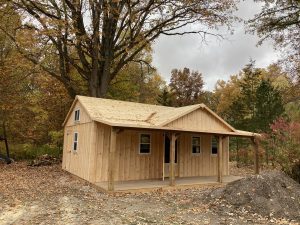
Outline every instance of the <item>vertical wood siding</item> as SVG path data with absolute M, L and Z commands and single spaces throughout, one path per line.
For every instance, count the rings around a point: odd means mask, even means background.
M 92 182 L 94 181 L 93 176 L 95 169 L 95 161 L 93 161 L 93 157 L 95 149 L 92 145 L 95 143 L 92 135 L 94 131 L 94 122 L 89 122 L 91 123 L 79 124 L 73 126 L 65 127 L 64 139 L 63 158 L 63 168 L 71 173 L 76 175 L 82 178 Z M 74 132 L 78 132 L 78 144 L 77 151 L 73 151 Z
M 115 181 L 129 180 L 158 179 L 162 178 L 164 146 L 164 136 L 162 131 L 151 131 L 124 130 L 117 134 L 117 146 L 114 165 L 115 167 Z M 200 155 L 193 155 L 191 141 L 193 134 L 186 133 L 182 133 L 179 138 L 178 159 L 179 173 L 179 177 L 204 176 L 217 176 L 217 156 L 211 155 L 211 135 L 204 135 L 194 134 L 201 137 L 201 151 Z M 98 122 L 96 132 L 96 142 L 95 149 L 97 152 L 95 179 L 96 182 L 107 181 L 109 143 L 110 127 L 99 123 Z M 139 137 L 141 133 L 151 133 L 151 154 L 139 154 Z M 228 160 L 229 162 L 228 142 L 229 138 L 226 138 L 223 143 L 223 175 L 229 175 Z
M 64 129 L 64 138 L 63 157 L 62 168 L 69 172 L 89 181 L 94 182 L 95 180 L 96 163 L 95 156 L 96 150 L 95 152 L 96 139 L 95 135 L 97 130 L 96 123 L 91 120 L 91 119 L 79 102 L 77 102 L 74 107 L 72 112 L 66 122 Z M 77 151 L 73 151 L 74 136 L 74 132 L 78 132 L 78 147 Z M 75 110 L 80 109 L 80 120 L 77 122 L 74 121 L 75 115 Z
M 77 124 L 81 124 L 85 123 L 92 122 L 91 118 L 89 116 L 86 112 L 85 110 L 80 103 L 80 102 L 77 101 L 74 107 L 72 112 L 67 120 L 67 123 L 66 121 L 65 127 L 73 126 Z M 78 110 L 76 109 L 80 109 L 80 120 L 79 122 L 75 122 L 74 120 L 75 116 L 75 110 Z
M 179 177 L 204 176 L 217 176 L 217 155 L 211 155 L 211 141 L 212 135 L 201 135 L 201 154 L 192 154 L 192 145 L 191 136 L 199 136 L 199 134 L 189 134 L 185 133 L 180 135 L 179 142 Z M 223 175 L 229 175 L 229 145 L 228 147 L 229 142 L 229 138 L 225 138 L 223 142 Z
M 117 134 L 117 146 L 114 165 L 115 167 L 115 181 L 128 180 L 151 179 L 157 179 L 162 177 L 163 140 L 163 132 L 154 132 L 144 131 L 146 132 L 131 130 L 126 130 Z M 96 149 L 97 147 L 97 163 L 96 182 L 107 181 L 108 156 L 109 142 L 108 143 L 109 137 L 110 127 L 98 123 L 98 131 Z M 151 154 L 139 154 L 139 137 L 141 133 L 151 133 Z
M 166 125 L 169 127 L 180 128 L 185 129 L 189 129 L 209 131 L 231 131 L 231 130 L 216 118 L 207 111 L 204 109 L 199 109 L 197 110 L 192 112 Z

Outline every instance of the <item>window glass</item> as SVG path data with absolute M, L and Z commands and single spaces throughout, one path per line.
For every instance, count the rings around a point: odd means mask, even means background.
M 75 121 L 79 121 L 80 119 L 80 110 L 78 109 L 79 110 L 75 110 Z
M 77 151 L 78 147 L 78 134 L 76 131 L 74 134 L 73 150 L 76 151 Z
M 192 152 L 193 154 L 197 154 L 201 153 L 201 141 L 200 137 L 192 137 Z
M 148 154 L 150 153 L 151 145 L 151 138 L 150 134 L 141 134 L 140 137 L 140 146 L 139 148 L 140 154 Z
M 214 136 L 212 137 L 211 150 L 211 154 L 215 155 L 218 154 L 218 139 Z

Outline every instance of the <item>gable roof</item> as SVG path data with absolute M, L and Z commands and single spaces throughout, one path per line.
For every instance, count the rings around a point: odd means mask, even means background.
M 206 106 L 203 104 L 199 104 L 181 107 L 171 107 L 131 102 L 107 99 L 82 96 L 76 96 L 76 97 L 66 118 L 63 124 L 64 126 L 72 112 L 77 100 L 80 103 L 92 120 L 106 124 L 111 126 L 144 128 L 155 129 L 172 129 L 164 126 L 198 109 L 206 110 L 209 113 L 230 130 L 230 133 L 235 133 L 238 135 L 239 132 L 236 130 Z M 247 134 L 242 132 L 243 136 L 250 136 Z M 193 131 L 197 133 L 202 131 Z

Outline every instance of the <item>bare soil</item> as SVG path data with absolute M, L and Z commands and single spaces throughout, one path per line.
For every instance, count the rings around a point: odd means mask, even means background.
M 108 194 L 100 191 L 92 185 L 67 173 L 62 170 L 60 165 L 55 165 L 35 167 L 30 167 L 24 162 L 19 163 L 14 163 L 10 165 L 0 164 L 0 224 L 97 224 L 299 224 L 299 221 L 286 215 L 279 216 L 271 215 L 261 215 L 257 208 L 253 208 L 254 211 L 248 211 L 240 207 L 236 207 L 222 195 L 209 200 L 216 190 L 224 190 L 224 187 L 216 186 L 202 187 L 182 190 L 164 191 L 160 191 L 144 193 L 128 193 Z
M 211 203 L 215 202 L 215 204 L 221 213 L 227 211 L 232 212 L 236 210 L 245 211 L 252 213 L 259 213 L 260 215 L 281 218 L 288 218 L 296 221 L 300 221 L 300 184 L 295 181 L 282 172 L 278 171 L 269 171 L 258 175 L 254 175 L 230 183 L 224 187 L 212 190 L 206 198 L 207 202 Z M 225 211 L 223 206 L 220 205 L 225 205 Z

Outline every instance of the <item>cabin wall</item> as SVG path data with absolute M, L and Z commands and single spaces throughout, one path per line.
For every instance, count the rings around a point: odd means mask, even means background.
M 95 164 L 94 158 L 95 152 L 95 141 L 93 137 L 93 133 L 95 132 L 95 122 L 89 122 L 91 123 L 77 124 L 73 126 L 65 127 L 64 134 L 63 162 L 62 166 L 64 170 L 65 170 L 71 173 L 89 181 L 94 182 L 94 178 Z M 77 151 L 73 150 L 74 138 L 74 134 L 76 131 L 78 134 L 78 146 Z
M 163 158 L 164 140 L 163 132 L 159 131 L 149 131 L 125 130 L 117 134 L 116 148 L 114 168 L 115 170 L 115 181 L 128 180 L 158 179 L 162 177 Z M 110 128 L 100 124 L 97 126 L 99 127 L 97 142 L 97 163 L 96 182 L 107 181 L 108 169 L 109 138 L 110 132 Z M 139 138 L 141 133 L 151 134 L 151 154 L 139 154 Z
M 211 155 L 211 141 L 212 135 L 193 134 L 184 133 L 180 135 L 179 144 L 179 155 L 178 159 L 179 167 L 179 177 L 205 176 L 217 176 L 217 155 Z M 223 142 L 223 157 L 222 161 L 223 165 L 223 175 L 229 175 L 229 138 L 225 138 Z M 201 136 L 201 154 L 192 154 L 192 136 Z
M 96 151 L 96 161 L 95 178 L 95 182 L 106 181 L 107 181 L 108 173 L 108 158 L 109 154 L 110 142 L 111 127 L 107 125 L 101 123 L 97 123 L 96 126 L 96 143 L 95 147 Z
M 164 131 L 159 131 L 124 130 L 117 134 L 116 148 L 114 168 L 115 170 L 115 181 L 152 179 L 158 179 L 162 178 L 163 168 L 164 146 Z M 186 133 L 182 133 L 179 138 L 178 159 L 179 173 L 179 177 L 204 176 L 217 176 L 217 155 L 211 155 L 211 135 L 205 135 Z M 96 150 L 97 148 L 96 182 L 107 181 L 108 169 L 108 159 L 111 127 L 98 123 L 97 126 Z M 139 138 L 141 133 L 151 133 L 151 154 L 139 154 Z M 225 138 L 223 145 L 223 175 L 229 175 L 229 138 Z M 192 136 L 201 136 L 201 153 L 198 155 L 192 155 Z
M 65 127 L 73 126 L 77 124 L 82 124 L 92 122 L 91 118 L 89 116 L 86 111 L 83 107 L 79 101 L 77 101 L 73 109 L 66 122 Z M 80 120 L 79 122 L 75 122 L 75 110 L 78 110 L 76 109 L 80 109 Z
M 96 131 L 96 123 L 91 120 L 89 116 L 79 102 L 77 101 L 69 117 L 66 122 L 64 129 L 64 136 L 63 157 L 62 168 L 67 171 L 77 176 L 87 180 L 91 182 L 95 182 L 95 172 L 96 162 L 95 158 L 96 150 L 95 145 L 96 141 L 95 137 Z M 76 131 L 78 134 L 78 148 L 75 152 L 73 149 L 74 141 L 74 134 Z M 80 120 L 75 122 L 75 110 L 80 109 Z
M 214 116 L 211 113 L 204 109 L 199 109 L 197 110 L 192 112 L 168 124 L 165 126 L 176 128 L 185 129 L 189 129 L 207 131 L 223 131 L 227 132 L 232 130 L 231 129 L 221 122 Z

